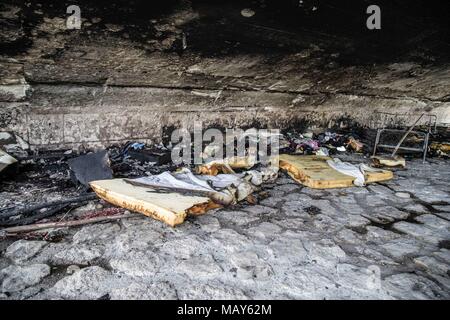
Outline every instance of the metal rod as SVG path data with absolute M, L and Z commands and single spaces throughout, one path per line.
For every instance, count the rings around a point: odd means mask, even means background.
M 405 147 L 400 147 L 397 149 L 402 150 L 409 151 L 413 151 L 422 152 L 423 150 L 423 148 L 419 148 Z M 377 147 L 389 149 L 393 149 L 397 146 L 389 145 L 383 145 L 381 144 Z
M 380 137 L 382 130 L 378 129 L 377 132 L 376 138 L 373 151 L 373 156 L 377 155 L 376 154 L 377 146 L 378 146 Z
M 421 119 L 425 114 L 426 113 L 422 113 L 420 116 L 402 137 L 392 153 L 391 156 L 394 157 L 400 146 L 406 138 L 409 135 L 416 125 Z
M 30 225 L 13 227 L 2 229 L 0 231 L 0 235 L 7 235 L 19 233 L 35 231 L 44 229 L 55 228 L 67 227 L 78 226 L 93 223 L 107 221 L 111 221 L 121 219 L 143 216 L 135 213 L 125 213 L 121 214 L 109 216 L 103 216 L 86 219 L 78 220 L 45 223 Z

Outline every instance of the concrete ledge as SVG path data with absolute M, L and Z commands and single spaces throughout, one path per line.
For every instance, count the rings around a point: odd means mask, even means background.
M 300 123 L 314 127 L 323 127 L 338 126 L 342 123 L 353 123 L 360 126 L 374 128 L 377 124 L 376 112 L 394 112 L 411 114 L 400 124 L 407 125 L 414 123 L 418 113 L 426 112 L 436 114 L 441 125 L 450 122 L 450 102 L 427 102 L 417 99 L 399 98 L 395 99 L 341 94 L 322 94 L 308 95 L 259 91 L 213 90 L 193 90 L 140 87 L 77 86 L 67 85 L 35 85 L 27 103 L 0 103 L 0 122 L 2 130 L 14 131 L 30 143 L 30 147 L 38 149 L 93 147 L 109 145 L 130 140 L 159 142 L 169 129 L 183 127 L 192 129 L 194 121 L 202 121 L 204 126 L 233 127 L 261 127 L 284 128 Z

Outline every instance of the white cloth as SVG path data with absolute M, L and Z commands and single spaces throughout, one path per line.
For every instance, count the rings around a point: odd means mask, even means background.
M 331 159 L 333 160 L 327 160 L 327 164 L 334 169 L 339 172 L 356 178 L 353 182 L 356 186 L 364 186 L 365 184 L 365 178 L 364 174 L 358 166 L 352 164 L 347 162 L 343 162 L 336 158 Z
M 246 198 L 253 190 L 248 182 L 244 180 L 240 174 L 221 174 L 216 176 L 204 175 L 194 175 L 188 168 L 183 168 L 181 171 L 173 173 L 168 172 L 164 172 L 158 175 L 149 176 L 133 179 L 133 181 L 142 184 L 152 187 L 158 188 L 181 189 L 189 191 L 199 191 L 204 193 L 209 196 L 212 200 L 223 205 L 228 205 Z M 245 189 L 244 185 L 248 185 Z
M 225 205 L 237 202 L 243 200 L 254 191 L 263 183 L 273 181 L 277 178 L 278 168 L 267 167 L 260 171 L 253 170 L 238 174 L 220 174 L 215 176 L 209 175 L 194 175 L 189 169 L 184 168 L 179 171 L 174 173 L 164 172 L 160 174 L 133 179 L 134 182 L 157 188 L 181 189 L 191 191 L 198 191 L 206 193 L 214 201 Z
M 331 160 L 327 160 L 327 164 L 334 169 L 342 173 L 356 178 L 353 183 L 357 186 L 365 186 L 365 172 L 382 172 L 383 170 L 371 167 L 365 164 L 360 164 L 359 166 L 351 164 L 347 162 L 342 162 L 339 158 L 334 158 Z
M 204 175 L 195 175 L 188 169 L 184 168 L 179 172 L 172 173 L 168 172 L 164 172 L 158 175 L 147 176 L 135 179 L 133 180 L 139 183 L 157 187 L 176 188 L 197 191 L 201 191 L 214 192 L 220 189 L 226 188 L 232 185 L 238 185 L 241 181 L 241 175 L 227 174 L 220 174 L 216 176 Z

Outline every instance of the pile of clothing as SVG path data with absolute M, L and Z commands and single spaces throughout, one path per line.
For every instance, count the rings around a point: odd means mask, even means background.
M 327 156 L 335 154 L 339 152 L 344 152 L 348 151 L 361 152 L 363 151 L 364 145 L 355 134 L 341 134 L 329 131 L 316 135 L 311 132 L 302 133 L 290 132 L 285 134 L 285 139 L 280 141 L 280 148 L 282 152 L 293 154 L 318 155 L 323 156 Z

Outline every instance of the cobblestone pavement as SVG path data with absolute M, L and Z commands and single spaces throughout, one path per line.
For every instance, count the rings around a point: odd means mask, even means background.
M 220 210 L 195 218 L 176 228 L 171 228 L 151 219 L 143 217 L 67 230 L 67 234 L 63 241 L 57 243 L 21 240 L 4 244 L 0 263 L 1 299 L 61 299 L 260 299 L 450 299 L 450 199 L 450 162 L 441 160 L 432 160 L 427 165 L 416 160 L 408 162 L 408 170 L 395 172 L 395 178 L 391 181 L 362 188 L 315 190 L 298 185 L 285 175 L 281 175 L 276 184 L 266 189 L 270 196 L 253 207 L 247 204 Z

